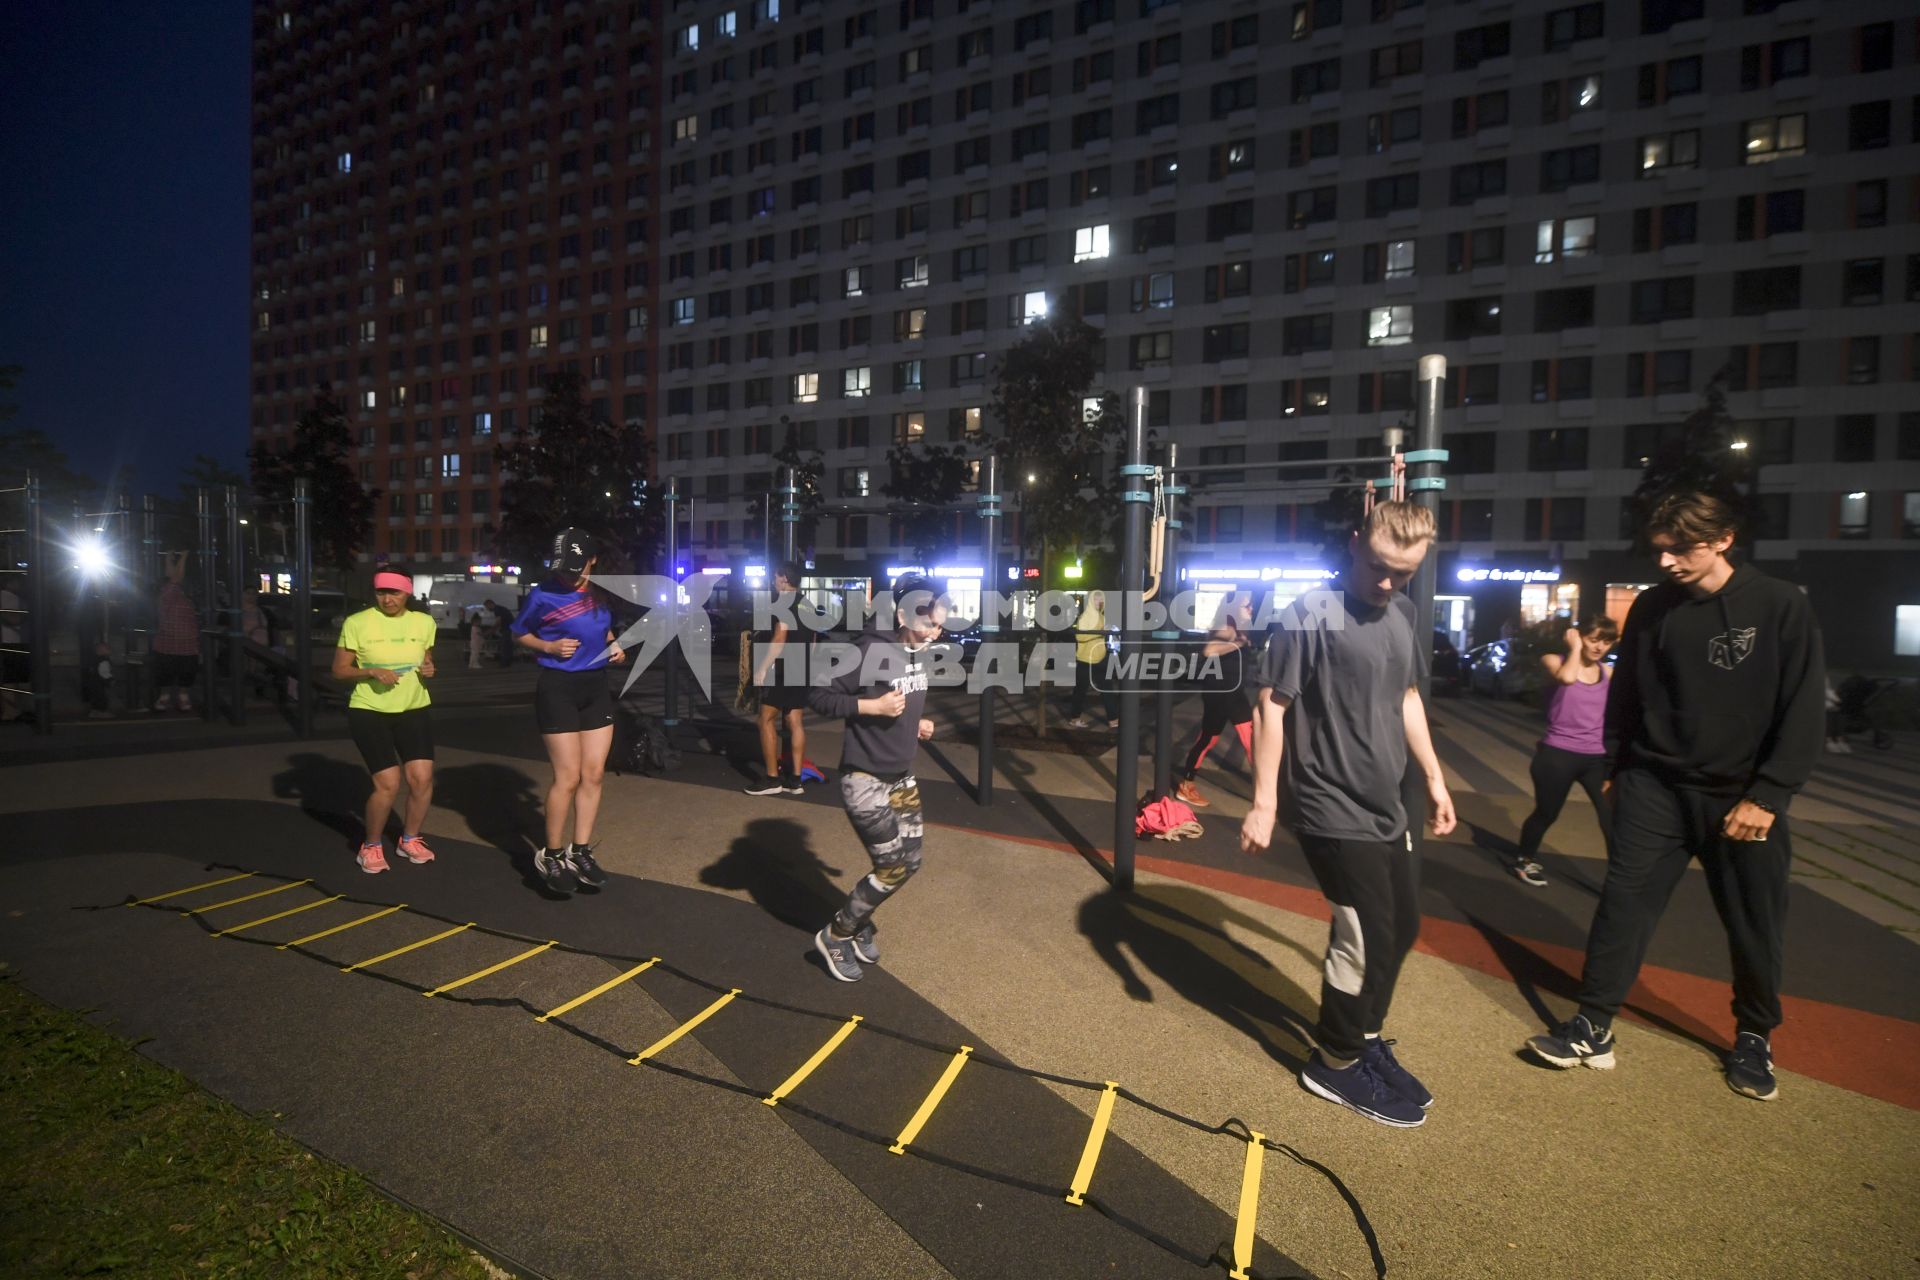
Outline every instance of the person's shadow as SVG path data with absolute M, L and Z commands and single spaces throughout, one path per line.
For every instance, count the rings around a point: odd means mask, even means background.
M 812 934 L 844 903 L 847 893 L 828 877 L 841 874 L 841 869 L 825 865 L 809 845 L 809 832 L 798 823 L 783 818 L 762 818 L 752 820 L 718 860 L 700 871 L 700 883 L 720 890 L 745 891 L 762 910 L 778 921 Z
M 542 797 L 533 778 L 516 767 L 486 762 L 435 770 L 434 805 L 459 815 L 479 839 L 502 853 L 514 870 L 520 873 L 526 886 L 548 896 L 555 896 L 535 870 L 533 856 L 543 837 Z
M 307 817 L 336 832 L 353 847 L 357 848 L 363 836 L 364 808 L 371 786 L 366 771 L 350 763 L 312 752 L 302 752 L 289 757 L 287 769 L 275 775 L 271 784 L 275 798 L 299 800 L 302 811 Z
M 1313 999 L 1282 975 L 1263 955 L 1228 934 L 1228 924 L 1292 949 L 1318 963 L 1319 955 L 1209 894 L 1185 886 L 1156 884 L 1125 893 L 1108 891 L 1095 894 L 1082 904 L 1077 925 L 1099 956 L 1117 973 L 1132 999 L 1149 1003 L 1154 997 L 1135 962 L 1186 999 L 1251 1038 L 1291 1072 L 1303 1068 L 1311 1039 Z

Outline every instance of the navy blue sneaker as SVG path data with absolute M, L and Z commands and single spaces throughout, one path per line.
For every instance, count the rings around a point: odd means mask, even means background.
M 1403 1096 L 1425 1111 L 1434 1103 L 1433 1095 L 1418 1079 L 1398 1062 L 1392 1050 L 1396 1041 L 1375 1036 L 1367 1041 L 1363 1059 L 1371 1065 L 1373 1073 Z
M 565 865 L 581 886 L 600 888 L 608 882 L 608 876 L 593 857 L 592 846 L 575 843 L 570 846 L 564 857 Z
M 1756 1032 L 1739 1032 L 1736 1037 L 1734 1048 L 1725 1060 L 1725 1077 L 1729 1087 L 1741 1095 L 1761 1100 L 1772 1100 L 1778 1096 L 1777 1082 L 1771 1068 L 1770 1047 L 1766 1037 Z
M 1613 1038 L 1610 1027 L 1596 1030 L 1584 1015 L 1576 1015 L 1550 1033 L 1536 1036 L 1527 1041 L 1525 1048 L 1537 1058 L 1549 1065 L 1562 1069 L 1580 1066 L 1606 1070 L 1614 1067 Z
M 1378 1123 L 1399 1128 L 1419 1127 L 1427 1119 L 1424 1110 L 1377 1075 L 1367 1056 L 1342 1071 L 1329 1068 L 1316 1050 L 1298 1077 L 1303 1087 L 1313 1094 L 1342 1106 Z

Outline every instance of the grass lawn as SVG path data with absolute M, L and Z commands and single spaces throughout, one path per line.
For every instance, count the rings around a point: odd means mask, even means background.
M 48 1005 L 0 975 L 0 1274 L 9 1278 L 88 1276 L 327 1277 L 411 1280 L 499 1276 L 439 1226 L 383 1197 L 358 1175 L 326 1161 L 174 1072 L 140 1057 L 131 1046 L 71 1013 Z

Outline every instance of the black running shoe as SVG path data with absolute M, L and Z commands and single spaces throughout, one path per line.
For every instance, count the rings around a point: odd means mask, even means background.
M 581 885 L 592 888 L 599 888 L 607 883 L 608 877 L 594 858 L 591 845 L 573 844 L 565 856 L 566 866 Z
M 1730 1088 L 1741 1095 L 1761 1100 L 1772 1100 L 1778 1096 L 1777 1082 L 1771 1067 L 1770 1048 L 1767 1038 L 1755 1032 L 1739 1032 L 1736 1037 L 1734 1048 L 1725 1061 L 1726 1080 Z
M 744 793 L 751 796 L 771 796 L 787 794 L 787 788 L 784 782 L 776 777 L 768 777 L 758 784 L 744 788 Z
M 543 848 L 537 851 L 534 862 L 537 873 L 549 889 L 561 893 L 572 893 L 578 886 L 578 880 L 569 868 L 564 851 L 557 853 Z

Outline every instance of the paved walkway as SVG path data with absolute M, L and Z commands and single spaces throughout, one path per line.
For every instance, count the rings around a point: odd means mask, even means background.
M 1312 1013 L 1325 915 L 1294 850 L 1248 860 L 1231 847 L 1245 779 L 1210 767 L 1201 778 L 1217 802 L 1202 840 L 1142 846 L 1138 891 L 1114 896 L 1094 868 L 1111 843 L 1111 755 L 1022 751 L 1003 758 L 993 807 L 973 804 L 971 748 L 937 738 L 922 773 L 933 828 L 926 870 L 884 915 L 885 962 L 858 987 L 832 983 L 809 958 L 806 937 L 860 871 L 858 851 L 829 795 L 754 801 L 726 756 L 693 754 L 671 779 L 612 779 L 601 829 L 610 888 L 556 902 L 529 881 L 526 852 L 546 774 L 516 672 L 446 682 L 433 866 L 359 876 L 345 850 L 365 781 L 340 731 L 304 745 L 272 730 L 153 726 L 105 733 L 71 760 L 13 750 L 0 795 L 9 835 L 0 869 L 0 955 L 34 991 L 101 1016 L 152 1053 L 461 1229 L 525 1273 L 561 1276 L 1180 1276 L 1233 1260 L 1251 1127 L 1335 1172 L 1363 1209 L 1394 1276 L 1586 1274 L 1597 1252 L 1624 1275 L 1913 1275 L 1920 1252 L 1920 999 L 1912 914 L 1913 748 L 1831 759 L 1794 814 L 1809 874 L 1796 876 L 1780 1103 L 1752 1104 L 1723 1088 L 1714 1055 L 1727 1036 L 1724 944 L 1696 876 L 1676 896 L 1612 1073 L 1539 1071 L 1514 1049 L 1566 1005 L 1599 870 L 1590 819 L 1576 801 L 1549 838 L 1552 886 L 1536 892 L 1505 876 L 1471 833 L 1427 846 L 1424 949 L 1409 961 L 1391 1033 L 1440 1098 L 1425 1129 L 1388 1132 L 1306 1097 L 1292 1082 Z M 1373 1276 L 1375 1262 L 1347 1201 L 1319 1172 L 1269 1149 L 1258 1182 L 1254 1275 Z M 1481 844 L 1497 844 L 1524 816 L 1531 723 L 1525 709 L 1463 700 L 1437 709 L 1443 753 Z M 1108 1079 L 1125 1086 L 1081 1209 L 1064 1204 Z M 856 1014 L 863 1020 L 778 1107 L 762 1103 Z M 965 1046 L 972 1047 L 903 1156 L 890 1152 Z M 661 962 L 545 1024 L 535 1019 L 656 957 Z M 245 872 L 251 877 L 130 910 L 114 905 Z M 477 926 L 348 975 L 338 971 L 470 922 Z M 274 948 L 404 902 L 406 909 L 285 951 Z M 644 1052 L 737 987 L 740 993 L 657 1054 Z M 127 755 L 128 732 L 179 739 Z M 831 762 L 838 745 L 822 725 L 809 755 Z M 428 1000 L 419 994 L 525 957 Z M 207 935 L 297 908 L 216 942 Z

